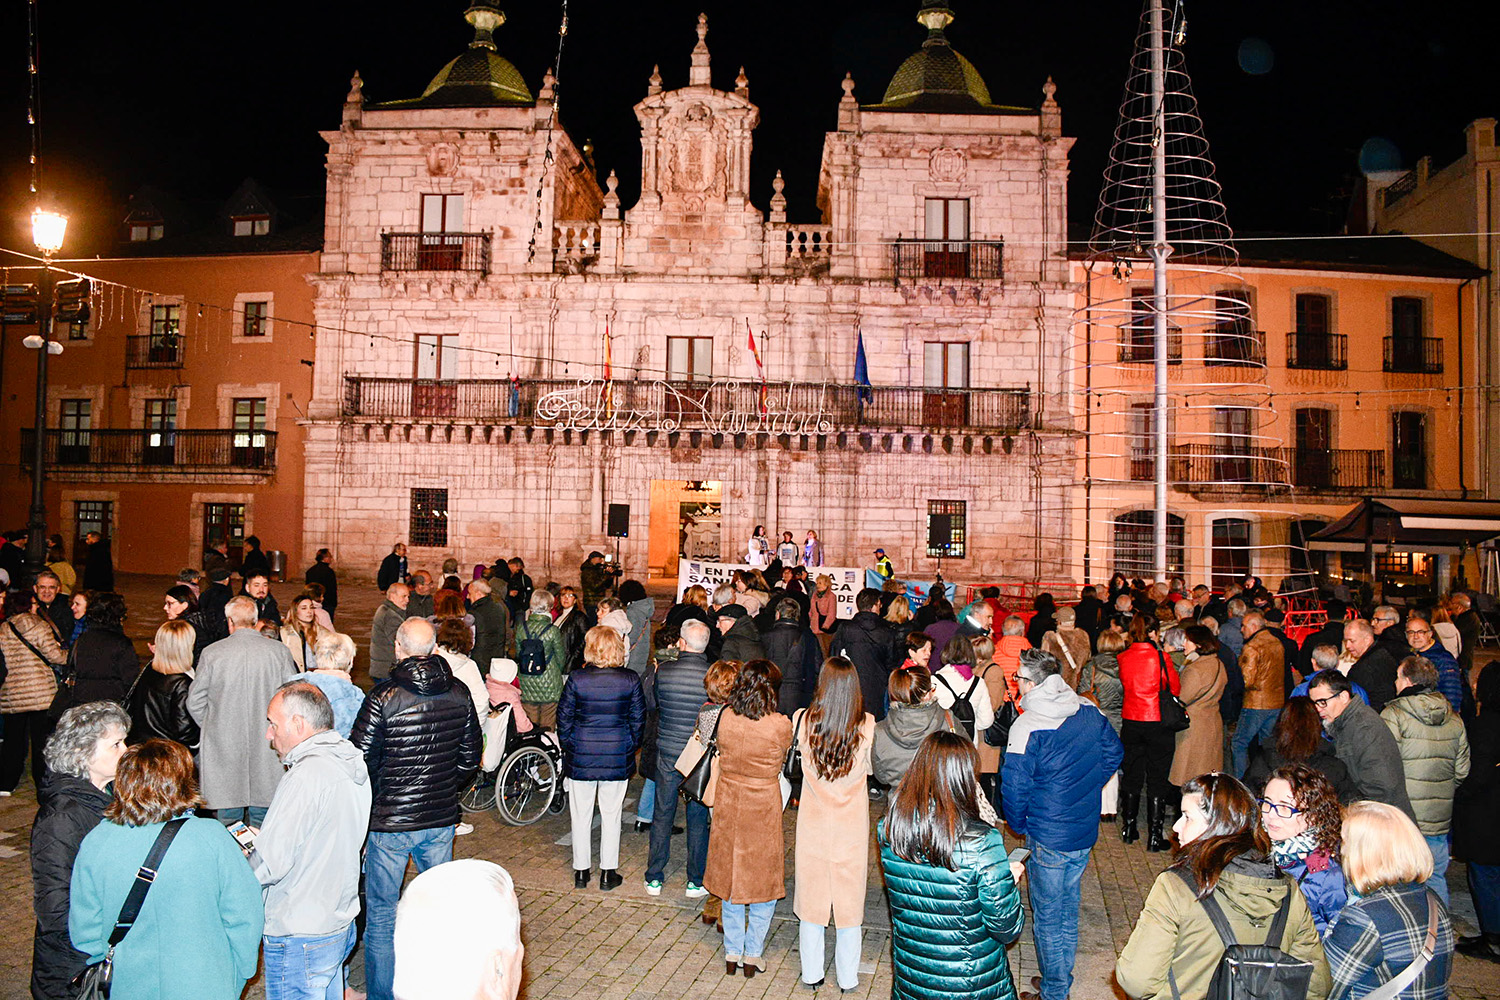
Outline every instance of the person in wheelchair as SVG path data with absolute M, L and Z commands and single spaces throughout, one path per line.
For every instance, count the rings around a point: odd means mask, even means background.
M 494 807 L 508 825 L 529 825 L 548 812 L 560 813 L 568 802 L 562 781 L 563 753 L 556 733 L 533 724 L 521 703 L 514 681 L 518 669 L 514 661 L 506 658 L 494 658 L 486 681 L 490 705 L 481 726 L 486 740 L 479 774 L 460 802 L 466 812 L 482 812 Z
M 524 708 L 516 681 L 519 667 L 514 660 L 507 658 L 494 658 L 489 665 L 486 686 L 491 712 L 495 712 L 504 705 L 511 705 L 512 719 L 517 733 L 527 733 L 532 730 L 533 724 Z

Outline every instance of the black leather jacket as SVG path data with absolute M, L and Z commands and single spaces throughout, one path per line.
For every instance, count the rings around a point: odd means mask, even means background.
M 200 740 L 200 727 L 187 711 L 187 699 L 192 680 L 185 674 L 164 674 L 148 667 L 132 694 L 129 709 L 132 721 L 127 743 L 134 745 L 151 738 L 161 738 L 176 741 L 196 751 Z
M 454 679 L 447 664 L 439 655 L 406 658 L 393 666 L 390 678 L 379 683 L 365 700 L 351 732 L 350 740 L 363 754 L 372 780 L 374 796 L 369 830 L 377 832 L 418 831 L 456 824 L 461 814 L 457 800 L 479 769 L 482 746 L 480 726 L 469 691 Z

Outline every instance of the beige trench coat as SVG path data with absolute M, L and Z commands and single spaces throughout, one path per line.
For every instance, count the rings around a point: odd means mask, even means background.
M 1200 656 L 1180 669 L 1181 686 L 1179 698 L 1187 708 L 1189 728 L 1176 734 L 1176 748 L 1168 780 L 1177 787 L 1200 774 L 1223 770 L 1223 725 L 1218 703 L 1227 683 L 1227 675 L 1217 656 Z
M 849 773 L 831 782 L 820 777 L 813 760 L 805 709 L 794 715 L 794 728 L 802 755 L 803 781 L 797 820 L 794 856 L 794 912 L 799 919 L 826 927 L 831 915 L 836 928 L 853 928 L 863 923 L 869 865 L 871 825 L 866 779 L 871 773 L 871 759 L 875 722 L 873 715 L 866 713 L 860 727 L 860 736 Z

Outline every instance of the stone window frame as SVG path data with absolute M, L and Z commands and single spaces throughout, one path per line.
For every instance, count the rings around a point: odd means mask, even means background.
M 1247 548 L 1249 555 L 1249 575 L 1260 575 L 1265 568 L 1261 565 L 1268 558 L 1262 555 L 1262 535 L 1266 517 L 1253 511 L 1230 509 L 1217 509 L 1203 513 L 1203 529 L 1201 542 L 1204 568 L 1203 575 L 1213 587 L 1214 526 L 1216 522 L 1229 520 L 1246 521 L 1249 525 Z
M 147 400 L 172 399 L 177 403 L 177 430 L 186 429 L 187 415 L 191 394 L 191 387 L 187 385 L 178 385 L 165 387 L 146 385 L 132 385 L 128 389 L 129 427 L 135 429 L 145 429 L 145 405 Z
M 216 404 L 217 422 L 215 426 L 221 429 L 233 429 L 234 403 L 236 399 L 261 398 L 266 399 L 266 419 L 265 430 L 269 432 L 277 430 L 278 406 L 281 394 L 280 382 L 254 384 L 228 383 L 216 386 Z
M 254 521 L 256 492 L 195 492 L 191 494 L 186 539 L 189 565 L 202 565 L 202 545 L 206 518 L 205 505 L 213 503 L 243 504 L 245 509 L 244 531 L 246 538 L 255 533 Z
M 106 386 L 97 384 L 80 386 L 60 385 L 49 383 L 47 390 L 47 420 L 49 429 L 57 429 L 60 425 L 62 400 L 85 399 L 91 400 L 91 430 L 107 429 L 108 422 L 105 418 Z
M 118 559 L 119 546 L 120 508 L 121 493 L 116 490 L 105 490 L 89 487 L 77 489 L 61 489 L 59 499 L 60 505 L 58 531 L 63 537 L 65 553 L 72 559 L 71 545 L 77 533 L 76 503 L 92 501 L 110 503 L 110 539 L 112 551 Z M 83 566 L 79 564 L 76 568 L 79 579 L 78 589 L 82 589 Z
M 268 344 L 274 342 L 275 302 L 275 293 L 268 291 L 263 292 L 239 292 L 234 299 L 230 341 L 236 344 Z M 266 306 L 266 314 L 263 321 L 264 334 L 253 336 L 244 334 L 245 305 L 252 302 L 264 302 Z

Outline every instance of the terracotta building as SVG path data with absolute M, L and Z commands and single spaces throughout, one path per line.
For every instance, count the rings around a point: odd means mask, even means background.
M 118 241 L 99 258 L 57 261 L 58 270 L 92 275 L 91 315 L 86 324 L 59 324 L 52 334 L 65 350 L 50 359 L 47 390 L 46 485 L 49 533 L 62 533 L 69 556 L 81 555 L 83 534 L 94 529 L 110 538 L 117 570 L 165 574 L 201 564 L 207 539 L 226 537 L 234 554 L 245 534 L 257 534 L 267 550 L 301 551 L 303 451 L 296 421 L 305 415 L 311 388 L 313 293 L 304 276 L 316 269 L 322 222 L 316 213 L 286 213 L 255 182 L 247 182 L 226 203 L 197 213 L 158 191 L 142 191 L 119 222 Z M 30 500 L 35 354 L 18 343 L 35 327 L 7 326 L 0 415 L 0 521 L 7 529 L 25 526 Z M 35 283 L 36 268 L 9 268 L 6 285 Z
M 858 100 L 853 79 L 828 100 L 838 126 L 826 136 L 816 191 L 823 218 L 810 226 L 787 222 L 783 186 L 815 181 L 779 178 L 771 191 L 748 190 L 754 132 L 760 121 L 747 68 L 712 68 L 705 19 L 640 87 L 641 199 L 626 207 L 556 121 L 551 78 L 534 94 L 496 48 L 501 13 L 482 2 L 469 8 L 475 39 L 416 99 L 367 103 L 357 77 L 329 143 L 326 242 L 317 272 L 318 369 L 307 429 L 303 553 L 329 544 L 348 566 L 373 567 L 398 539 L 409 542 L 418 565 L 454 551 L 465 564 L 518 553 L 539 574 L 572 574 L 590 548 L 605 548 L 608 505 L 630 505 L 622 556 L 630 574 L 675 574 L 680 551 L 740 560 L 753 527 L 820 533 L 828 565 L 861 565 L 882 545 L 904 573 L 930 575 L 943 555 L 965 576 L 1056 577 L 1071 560 L 1063 510 L 1038 501 L 1073 478 L 1055 464 L 1039 479 L 1037 456 L 1069 454 L 1066 352 L 1072 304 L 1064 237 L 1068 140 L 1049 81 L 1038 108 L 996 104 L 979 72 L 948 43 L 951 12 L 935 2 L 921 5 L 926 38 L 875 100 Z

